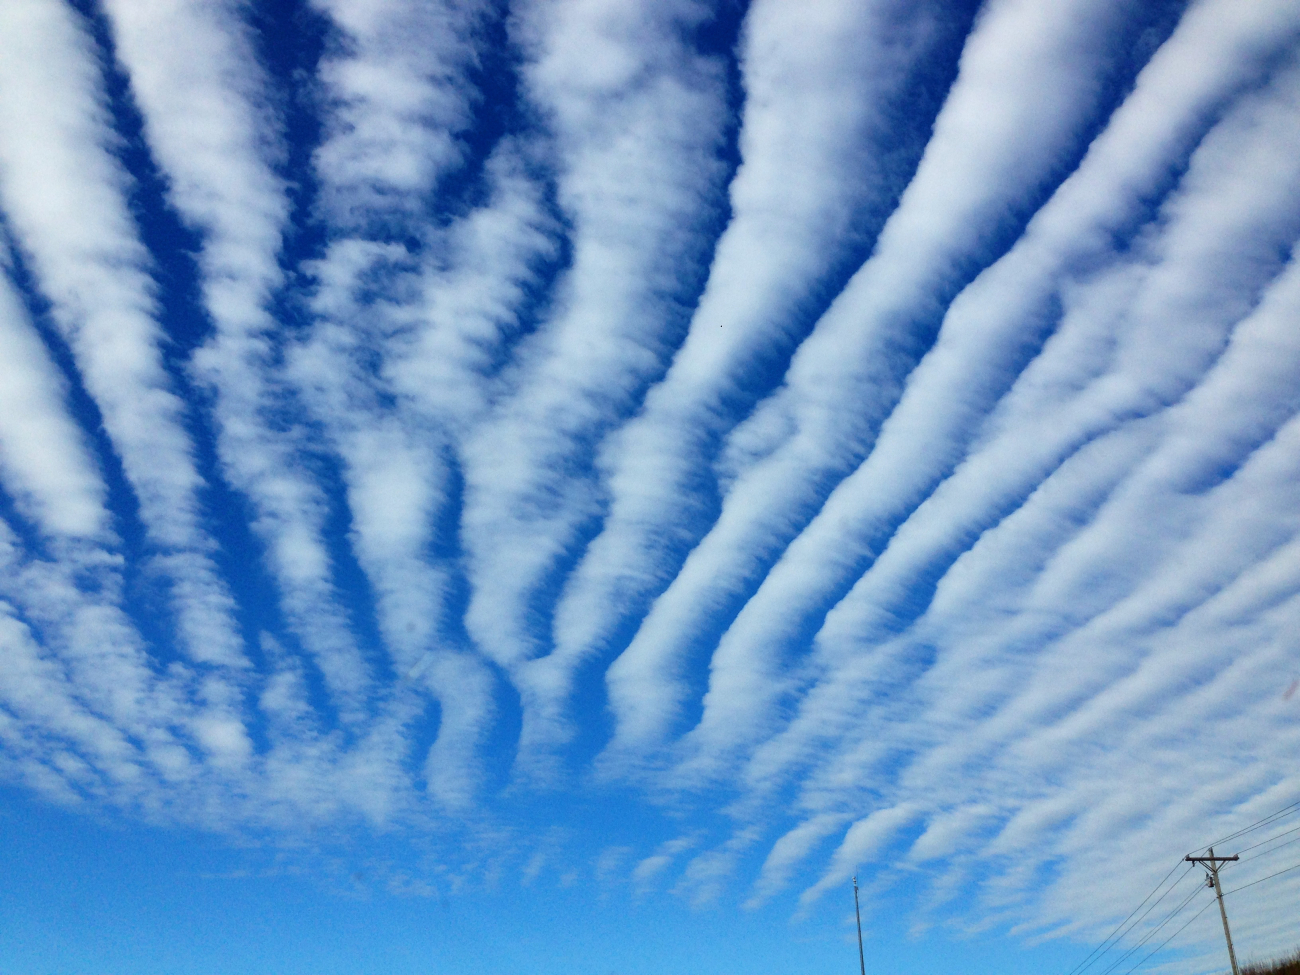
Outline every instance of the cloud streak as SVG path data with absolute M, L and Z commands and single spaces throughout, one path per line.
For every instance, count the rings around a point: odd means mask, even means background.
M 1120 27 L 1120 11 L 1103 3 L 1044 10 L 1010 3 L 989 7 L 968 37 L 957 76 L 914 177 L 879 235 L 872 257 L 853 277 L 793 357 L 784 383 L 732 434 L 730 449 L 750 458 L 727 491 L 718 519 L 649 613 L 630 647 L 610 670 L 611 698 L 621 721 L 613 752 L 651 747 L 678 721 L 688 689 L 680 677 L 691 636 L 717 608 L 741 602 L 781 551 L 823 503 L 830 488 L 866 457 L 880 425 L 897 401 L 902 384 L 924 350 L 925 337 L 968 266 L 987 259 L 993 240 L 1059 170 L 1098 106 L 1097 72 L 1110 32 Z M 1015 65 L 1007 65 L 1003 52 L 1010 37 L 1026 38 Z M 857 403 L 852 411 L 841 407 L 850 397 Z
M 57 4 L 23 2 L 6 8 L 5 36 L 24 39 L 28 50 L 6 54 L 3 177 L 0 188 L 9 220 L 51 304 L 52 318 L 76 359 L 81 378 L 99 410 L 135 496 L 148 538 L 158 549 L 152 565 L 168 579 L 183 645 L 194 660 L 239 667 L 245 660 L 233 622 L 233 602 L 213 563 L 213 541 L 203 529 L 197 493 L 201 484 L 186 426 L 186 408 L 164 366 L 149 259 L 128 210 L 129 177 L 110 151 L 114 140 L 96 60 L 86 31 L 71 12 Z
M 890 901 L 913 925 L 1083 939 L 1105 931 L 1190 848 L 1295 801 L 1300 590 L 1300 270 L 1300 12 L 1291 0 L 933 4 L 756 1 L 749 5 L 531 0 L 502 4 L 321 1 L 271 9 L 239 3 L 13 0 L 0 15 L 0 777 L 65 805 L 113 806 L 150 821 L 300 840 L 311 829 L 384 833 L 439 852 L 439 883 L 473 887 L 519 867 L 528 883 L 815 916 L 856 872 L 870 912 Z M 1253 944 L 1284 946 L 1281 877 L 1234 893 Z M 1123 881 L 1094 869 L 1102 846 L 1129 865 Z M 1180 944 L 1195 965 L 1211 934 L 1191 925 Z M 403 866 L 402 889 L 430 889 Z

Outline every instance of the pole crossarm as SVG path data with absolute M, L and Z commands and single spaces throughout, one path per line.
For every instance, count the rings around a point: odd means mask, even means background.
M 1189 862 L 1200 863 L 1217 863 L 1238 861 L 1239 856 L 1235 855 L 1228 857 L 1218 857 L 1214 856 L 1196 857 L 1188 855 L 1184 859 Z

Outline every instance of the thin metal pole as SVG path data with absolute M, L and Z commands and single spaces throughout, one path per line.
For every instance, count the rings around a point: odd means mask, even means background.
M 859 904 L 857 877 L 853 876 L 853 884 L 855 904 L 855 912 L 857 923 L 857 929 L 859 949 L 861 975 L 865 975 L 865 966 Z M 1234 963 L 1234 975 L 1240 975 L 1235 969 L 1235 960 Z

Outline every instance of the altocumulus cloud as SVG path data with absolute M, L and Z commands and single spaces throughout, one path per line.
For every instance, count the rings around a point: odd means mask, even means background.
M 1030 934 L 1094 933 L 1121 916 L 1185 849 L 1299 799 L 1300 547 L 1300 8 L 1294 1 L 900 3 L 895 0 L 724 3 L 563 0 L 314 0 L 292 3 L 6 0 L 0 27 L 0 776 L 54 802 L 115 808 L 148 821 L 291 836 L 308 824 L 454 835 L 570 882 L 806 911 L 856 871 L 916 890 L 916 923 L 1007 924 Z M 1287 946 L 1285 898 L 1242 900 L 1237 922 L 1260 950 Z M 638 838 L 581 818 L 593 802 L 651 823 Z M 1122 884 L 1090 870 L 1101 845 L 1130 865 Z

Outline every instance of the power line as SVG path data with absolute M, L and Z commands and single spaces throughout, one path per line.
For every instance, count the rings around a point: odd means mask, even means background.
M 1182 926 L 1140 961 L 1132 968 L 1126 971 L 1123 975 L 1129 975 L 1142 965 L 1161 950 L 1171 941 L 1202 914 L 1214 902 L 1212 901 L 1207 903 Z
M 1119 931 L 1119 938 L 1115 938 L 1114 942 L 1108 945 L 1104 942 L 1099 949 L 1094 949 L 1093 955 L 1100 949 L 1100 956 L 1090 961 L 1086 959 L 1082 966 L 1075 966 L 1079 973 L 1099 960 L 1126 934 L 1143 921 L 1160 902 L 1179 886 L 1192 870 L 1191 865 L 1144 912 L 1134 920 L 1134 916 L 1151 897 L 1161 888 L 1179 865 L 1175 864 L 1168 874 L 1116 930 Z M 1163 918 L 1159 924 L 1114 961 L 1100 975 L 1109 975 L 1135 951 L 1139 949 L 1185 908 L 1199 890 L 1199 886 L 1191 891 L 1184 901 Z
M 1114 938 L 1116 944 L 1126 931 L 1121 931 L 1145 904 L 1159 891 L 1178 868 L 1179 864 L 1175 865 L 1156 886 L 1130 914 L 1118 924 L 1099 946 L 1092 951 L 1084 960 L 1075 966 L 1067 975 L 1076 975 L 1084 971 L 1094 963 L 1093 955 L 1099 955 L 1095 960 L 1099 960 L 1110 949 L 1109 944 Z M 1152 905 L 1152 909 L 1170 892 L 1178 886 L 1192 868 L 1189 866 L 1182 876 Z M 1135 926 L 1142 918 L 1133 922 Z
M 1167 938 L 1134 966 L 1126 971 L 1123 975 L 1130 975 L 1144 964 L 1152 957 L 1160 951 L 1200 916 L 1215 902 L 1211 901 L 1203 906 L 1176 931 Z M 1300 862 L 1267 876 L 1224 892 L 1225 896 L 1255 885 L 1285 873 L 1300 869 Z M 1161 926 L 1182 910 L 1196 892 L 1195 890 L 1183 903 Z M 1140 947 L 1141 941 L 1135 948 Z
M 1282 836 L 1288 835 L 1291 833 L 1300 832 L 1300 826 L 1298 826 L 1274 835 L 1265 840 L 1238 851 L 1239 854 L 1244 853 L 1265 845 Z M 1288 844 L 1281 844 L 1278 848 L 1287 845 L 1291 842 L 1296 842 L 1300 837 L 1298 837 L 1294 840 L 1288 841 Z M 1264 851 L 1260 854 L 1255 856 L 1264 855 L 1273 851 Z M 1254 859 L 1254 856 L 1246 859 Z
M 1168 881 L 1177 869 L 1176 864 L 1132 911 L 1109 935 L 1066 975 L 1080 975 L 1103 958 L 1116 944 L 1146 918 L 1185 878 L 1190 871 L 1191 866 L 1143 912 L 1142 908 Z M 1300 812 L 1300 799 L 1213 842 L 1209 847 L 1220 846 Z M 1145 944 L 1184 910 L 1200 889 L 1199 885 L 1187 897 L 1154 928 L 1115 961 L 1100 975 L 1108 975 L 1129 956 Z M 1188 921 L 1124 975 L 1136 970 L 1180 933 L 1210 905 L 1206 904 Z M 1299 863 L 1247 884 L 1222 892 L 1221 896 L 1239 891 L 1277 876 L 1300 868 Z M 1300 826 L 1283 831 L 1243 849 L 1239 853 L 1257 849 L 1292 833 L 1300 832 Z M 1248 861 L 1266 855 L 1300 840 L 1298 836 L 1293 839 L 1244 859 Z
M 1117 959 L 1101 975 L 1108 975 L 1150 940 L 1179 914 L 1183 911 L 1200 890 L 1199 885 L 1190 892 L 1188 896 L 1155 927 Z
M 1196 894 L 1200 887 L 1195 887 L 1185 900 L 1164 917 L 1158 925 L 1144 936 L 1104 970 L 1100 975 L 1109 975 L 1131 955 L 1163 928 L 1174 917 L 1181 912 Z M 1186 871 L 1174 885 L 1170 887 L 1160 899 L 1172 892 L 1187 875 Z M 1139 920 L 1143 919 L 1159 903 L 1159 899 Z M 1136 922 L 1131 928 L 1136 926 Z
M 1289 867 L 1259 879 L 1225 892 L 1225 894 L 1234 893 L 1275 877 L 1280 875 L 1300 868 L 1300 862 Z
M 1295 811 L 1300 811 L 1300 799 L 1290 805 L 1256 822 L 1214 841 L 1209 845 L 1219 846 L 1223 844 L 1278 820 Z
M 1300 835 L 1271 849 L 1261 851 L 1252 856 L 1243 858 L 1242 862 L 1247 862 L 1262 856 L 1270 855 L 1294 843 L 1300 842 Z

